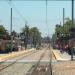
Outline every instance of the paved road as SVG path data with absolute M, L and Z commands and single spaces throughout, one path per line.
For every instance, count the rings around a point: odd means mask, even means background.
M 16 62 L 18 63 L 13 64 L 13 65 L 6 68 L 4 70 L 0 71 L 0 75 L 26 75 L 26 74 L 30 69 L 40 58 L 40 57 L 44 51 L 45 50 L 41 50 L 37 51 L 34 53 L 22 58 L 21 59 Z M 49 61 L 49 50 L 47 50 L 42 60 L 43 61 Z M 17 57 L 10 60 L 7 60 L 3 65 L 3 66 L 13 62 L 18 58 L 19 58 L 21 57 Z M 32 63 L 31 64 L 31 62 L 32 62 Z

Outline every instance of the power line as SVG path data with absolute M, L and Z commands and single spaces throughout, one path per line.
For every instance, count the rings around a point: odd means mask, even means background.
M 16 12 L 22 19 L 23 20 L 25 21 L 25 17 L 19 12 L 14 3 L 12 3 L 12 0 L 9 0 L 8 5 L 9 3 L 9 6 L 13 8 Z
M 46 1 L 44 0 L 11 0 L 14 1 Z M 46 0 L 49 1 L 73 1 L 71 0 Z M 5 0 L 1 0 L 1 1 L 5 1 Z M 8 0 L 6 0 L 6 1 L 10 1 Z
M 65 31 L 64 28 L 65 16 L 65 8 L 63 8 L 63 31 Z

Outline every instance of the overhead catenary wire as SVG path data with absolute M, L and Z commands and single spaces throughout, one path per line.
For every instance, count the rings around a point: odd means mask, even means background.
M 11 8 L 11 20 L 10 29 L 11 41 L 11 51 L 12 53 L 13 45 L 13 40 L 12 29 L 13 25 L 12 20 L 12 15 L 13 17 L 12 12 L 12 7 L 14 10 L 15 8 L 15 10 L 20 17 L 24 20 L 26 19 L 20 14 L 20 13 L 12 2 L 12 0 L 8 0 L 10 1 L 8 3 Z M 14 5 L 14 8 L 13 7 Z
M 9 0 L 7 1 L 9 5 L 9 6 L 13 8 L 13 10 L 17 11 L 16 12 L 25 23 L 27 19 L 25 19 L 25 18 L 19 10 L 18 10 L 13 2 L 15 0 Z M 47 32 L 48 34 L 46 35 L 50 36 L 49 29 L 47 15 L 48 17 L 47 13 L 48 7 L 48 1 L 50 0 L 46 0 L 46 22 Z M 51 21 L 58 20 L 60 19 L 58 18 L 56 19 L 50 19 Z M 39 1 L 40 1 L 41 0 L 39 0 Z
M 9 0 L 8 2 L 9 6 L 13 8 L 14 12 L 15 10 L 16 12 L 25 23 L 26 18 L 25 20 L 25 18 L 19 11 L 16 7 L 14 3 L 13 4 L 12 0 Z
M 45 1 L 45 0 L 12 0 L 12 1 Z M 63 0 L 47 0 L 47 1 L 63 1 Z M 72 0 L 64 0 L 64 1 L 72 1 Z M 9 0 L 6 0 L 6 1 L 9 1 Z M 1 0 L 2 2 L 3 0 Z M 4 1 L 5 1 L 5 0 Z
M 21 11 L 20 13 L 13 2 L 13 0 L 9 0 L 8 2 L 9 6 L 13 8 L 13 10 L 17 11 L 16 12 L 21 18 L 25 23 L 26 21 L 25 17 L 21 14 Z M 50 37 L 49 29 L 48 22 L 48 18 L 47 20 L 48 16 L 47 18 L 48 14 L 47 15 L 48 6 L 48 0 L 46 0 L 46 23 L 47 31 L 48 35 L 46 35 Z

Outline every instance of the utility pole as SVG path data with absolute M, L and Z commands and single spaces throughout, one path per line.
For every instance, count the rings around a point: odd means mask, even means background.
M 12 36 L 12 7 L 11 9 L 11 23 L 10 28 L 11 34 Z
M 24 32 L 24 39 L 25 51 L 27 49 L 28 39 L 28 32 L 27 21 L 25 21 L 25 28 L 26 30 Z
M 12 29 L 12 5 L 10 9 L 10 36 L 11 38 L 10 43 L 11 51 L 12 53 L 13 44 L 13 40 Z M 12 2 L 12 0 L 9 0 L 10 4 L 10 6 Z
M 11 51 L 12 53 L 13 44 L 13 40 L 12 29 L 12 7 L 11 9 L 11 21 L 10 28 L 11 40 Z
M 61 20 L 60 22 L 60 27 L 61 25 Z
M 46 26 L 47 24 L 47 0 L 46 1 Z
M 65 18 L 65 8 L 63 8 L 63 32 L 62 36 L 64 37 L 64 35 L 66 35 L 64 24 Z M 66 40 L 62 40 L 62 44 L 61 42 L 62 47 L 64 47 L 65 41 Z
M 74 0 L 72 0 L 72 28 L 74 25 Z
M 25 20 L 25 24 L 24 33 L 24 41 L 25 51 L 26 49 L 26 34 L 25 30 L 26 26 L 26 22 Z
M 72 0 L 72 29 L 74 26 L 74 0 Z M 71 51 L 71 59 L 73 62 L 73 48 Z
M 64 32 L 64 28 L 65 16 L 65 8 L 63 8 L 63 30 Z

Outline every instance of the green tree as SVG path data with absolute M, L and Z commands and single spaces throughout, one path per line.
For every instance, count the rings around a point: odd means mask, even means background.
M 24 36 L 24 41 L 25 49 L 27 49 L 28 40 L 29 36 L 29 28 L 26 24 L 25 28 L 23 28 L 22 33 Z
M 58 24 L 57 24 L 55 29 L 55 33 L 58 34 L 63 33 L 63 26 L 62 26 Z
M 12 34 L 13 38 L 14 41 L 15 37 L 19 36 L 18 35 L 17 32 L 13 30 L 11 34 Z
M 9 35 L 9 34 L 7 30 L 2 26 L 4 25 L 0 25 L 0 38 L 4 38 L 2 37 L 7 38 L 5 37 Z
M 37 27 L 34 27 L 30 29 L 30 35 L 33 40 L 32 41 L 33 44 L 36 49 L 36 45 L 41 45 L 41 34 L 38 29 Z
M 17 32 L 13 30 L 12 33 L 12 34 L 15 38 L 17 36 Z
M 67 19 L 64 25 L 64 33 L 70 33 L 70 29 L 72 28 L 72 20 L 68 19 Z
M 6 29 L 2 26 L 4 25 L 0 25 L 0 34 L 5 34 L 6 33 Z
M 58 24 L 56 25 L 55 29 L 55 33 L 58 34 L 69 34 L 71 29 L 72 29 L 72 26 L 74 29 L 75 26 L 75 22 L 73 27 L 72 25 L 72 20 L 71 20 L 68 18 L 65 19 L 66 21 L 63 26 L 62 26 Z

